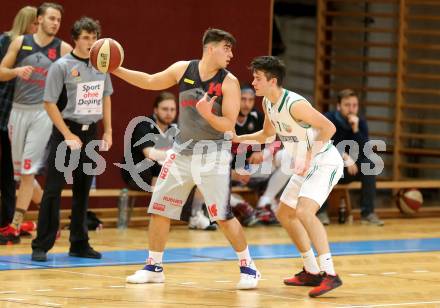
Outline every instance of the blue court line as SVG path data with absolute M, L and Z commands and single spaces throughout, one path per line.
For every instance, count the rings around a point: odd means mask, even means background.
M 103 252 L 103 258 L 99 260 L 69 257 L 66 253 L 58 253 L 54 254 L 48 253 L 48 262 L 33 262 L 30 258 L 30 254 L 23 254 L 12 256 L 0 256 L 0 270 L 36 269 L 55 268 L 88 267 L 139 264 L 144 263 L 147 255 L 147 250 L 123 250 L 121 251 L 109 251 Z M 440 238 L 387 240 L 369 241 L 338 242 L 330 244 L 333 256 L 356 255 L 398 253 L 440 251 Z M 170 248 L 165 251 L 164 258 L 164 263 L 198 262 L 236 260 L 236 255 L 231 247 L 203 247 L 201 248 Z M 277 244 L 275 245 L 254 245 L 250 246 L 251 255 L 255 259 L 292 258 L 301 257 L 293 244 Z

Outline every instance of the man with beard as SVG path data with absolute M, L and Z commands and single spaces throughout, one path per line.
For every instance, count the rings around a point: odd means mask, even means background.
M 150 186 L 154 186 L 159 175 L 168 150 L 172 148 L 175 132 L 177 126 L 174 122 L 177 114 L 177 105 L 175 96 L 172 93 L 163 91 L 157 96 L 153 104 L 153 115 L 147 118 L 152 122 L 143 121 L 137 124 L 133 131 L 130 143 L 130 154 L 133 160 L 133 164 L 137 165 L 145 159 L 151 160 L 154 164 L 145 170 L 138 173 L 143 182 Z M 188 198 L 185 204 L 183 219 L 188 220 L 190 229 L 215 230 L 217 225 L 211 224 L 209 218 L 205 216 L 202 209 L 203 205 L 203 197 L 198 190 L 193 189 Z M 141 191 L 144 190 L 133 178 L 127 169 L 121 169 L 122 177 L 124 181 L 130 189 Z M 152 134 L 154 140 L 146 136 Z
M 166 157 L 166 151 L 172 147 L 173 139 L 171 134 L 167 134 L 165 138 L 161 138 L 166 131 L 171 128 L 175 129 L 177 126 L 173 123 L 176 117 L 177 109 L 175 96 L 169 92 L 162 92 L 155 100 L 153 106 L 153 114 L 149 119 L 157 125 L 155 127 L 151 122 L 143 121 L 137 124 L 133 132 L 130 144 L 131 154 L 135 165 L 147 158 L 153 161 L 154 165 L 139 173 L 143 181 L 149 185 L 154 186 L 156 180 L 160 172 L 162 164 Z M 130 189 L 139 190 L 144 190 L 134 180 L 126 169 L 121 169 L 123 179 Z M 150 139 L 143 141 L 140 140 L 149 134 L 153 134 L 156 142 Z
M 2 234 L 12 243 L 19 243 L 20 228 L 23 221 L 23 217 L 29 206 L 31 199 L 37 204 L 41 203 L 42 193 L 41 187 L 35 179 L 35 175 L 42 166 L 43 162 L 44 151 L 52 129 L 52 124 L 44 108 L 43 101 L 43 95 L 47 73 L 52 63 L 72 50 L 71 46 L 55 37 L 59 29 L 63 10 L 61 5 L 53 3 L 43 3 L 37 10 L 37 17 L 39 25 L 37 33 L 20 36 L 11 43 L 7 53 L 0 64 L 0 80 L 5 81 L 18 77 L 16 81 L 12 109 L 9 121 L 8 128 L 11 141 L 11 146 L 15 178 L 21 180 L 17 196 L 16 207 L 12 223 L 6 228 L 2 230 Z
M 341 184 L 346 184 L 356 180 L 361 181 L 361 198 L 360 202 L 361 216 L 361 223 L 366 225 L 383 226 L 384 222 L 378 218 L 375 212 L 376 182 L 376 176 L 362 173 L 361 168 L 362 164 L 368 165 L 373 164 L 364 151 L 365 144 L 369 141 L 367 121 L 359 116 L 359 99 L 357 93 L 350 89 L 345 89 L 338 92 L 337 103 L 337 110 L 328 112 L 324 115 L 336 126 L 336 132 L 333 138 L 335 145 L 348 140 L 356 142 L 359 147 L 359 156 L 357 159 L 349 155 L 347 149 L 343 149 L 341 154 L 344 161 L 344 175 L 339 182 Z M 331 223 L 326 210 L 328 202 L 326 202 L 321 208 L 318 213 L 318 217 L 325 226 Z

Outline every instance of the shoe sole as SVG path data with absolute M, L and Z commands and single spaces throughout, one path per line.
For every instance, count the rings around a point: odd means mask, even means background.
M 310 294 L 309 292 L 309 296 L 313 298 L 318 297 L 331 291 L 339 287 L 343 284 L 341 280 L 337 285 L 333 286 L 333 288 L 325 290 L 323 290 L 317 293 L 313 294 Z
M 47 257 L 43 259 L 44 258 L 36 258 L 32 257 L 31 260 L 37 262 L 46 262 L 47 261 Z
M 297 284 L 285 281 L 283 281 L 285 285 L 290 286 L 301 286 L 312 287 L 316 287 L 320 285 L 320 283 L 316 284 L 309 283 L 303 284 Z
M 70 251 L 68 255 L 72 257 L 86 258 L 93 259 L 101 259 L 102 257 L 103 256 L 96 257 L 98 256 L 94 257 L 96 256 L 90 256 L 84 255 L 77 253 L 72 253 Z

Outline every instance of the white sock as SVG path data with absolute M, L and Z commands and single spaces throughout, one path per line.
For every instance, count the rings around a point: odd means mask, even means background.
M 243 251 L 241 252 L 237 252 L 236 251 L 239 262 L 239 265 L 242 266 L 248 266 L 250 265 L 252 261 L 249 251 L 248 247 L 245 247 L 247 248 Z
M 321 255 L 318 257 L 321 270 L 332 276 L 336 275 L 332 259 L 331 253 L 328 253 Z
M 317 274 L 320 272 L 320 268 L 319 267 L 313 251 L 311 248 L 309 251 L 302 253 L 301 254 L 303 261 L 304 267 L 306 271 L 313 274 Z
M 231 194 L 230 197 L 230 206 L 233 207 L 237 206 L 238 204 L 243 202 L 244 201 L 233 194 Z
M 148 254 L 147 264 L 151 264 L 153 265 L 157 264 L 161 265 L 162 264 L 163 252 L 156 252 L 149 250 L 149 256 Z
M 264 195 L 260 197 L 258 201 L 257 207 L 260 208 L 264 207 L 268 204 L 272 204 L 273 200 L 273 199 L 265 195 Z

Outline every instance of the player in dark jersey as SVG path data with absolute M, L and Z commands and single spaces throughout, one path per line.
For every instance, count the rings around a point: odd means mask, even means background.
M 0 82 L 0 146 L 1 150 L 0 167 L 1 212 L 0 215 L 0 244 L 5 244 L 9 241 L 1 234 L 1 229 L 7 227 L 12 221 L 14 215 L 16 198 L 16 190 L 14 176 L 10 141 L 7 127 L 11 110 L 14 91 L 15 79 L 5 82 Z M 38 28 L 38 24 L 36 16 L 37 11 L 36 7 L 30 6 L 24 6 L 15 16 L 11 30 L 0 35 L 0 62 L 6 54 L 11 41 L 21 35 L 37 33 Z M 24 227 L 28 224 L 25 222 L 21 227 L 21 232 L 25 233 L 28 231 Z
M 170 226 L 170 219 L 180 219 L 183 205 L 193 187 L 197 186 L 205 199 L 211 220 L 217 221 L 221 229 L 234 248 L 240 261 L 240 279 L 237 289 L 251 289 L 257 286 L 260 275 L 251 258 L 241 225 L 232 215 L 229 203 L 230 169 L 230 140 L 225 139 L 225 133 L 233 131 L 239 110 L 240 100 L 240 90 L 238 81 L 235 76 L 225 70 L 233 56 L 232 49 L 236 39 L 230 34 L 220 29 L 208 29 L 203 36 L 203 54 L 201 60 L 183 61 L 176 62 L 163 71 L 152 75 L 141 72 L 120 68 L 112 72 L 117 76 L 138 87 L 151 90 L 165 89 L 177 84 L 179 85 L 179 113 L 178 126 L 180 131 L 173 147 L 164 163 L 153 193 L 148 211 L 152 214 L 149 229 L 149 253 L 146 266 L 127 278 L 128 283 L 159 283 L 164 281 L 162 258 Z
M 16 79 L 12 110 L 10 117 L 8 127 L 10 137 L 15 177 L 21 181 L 17 196 L 15 213 L 12 223 L 1 232 L 13 243 L 18 243 L 20 230 L 24 214 L 27 210 L 32 199 L 37 204 L 41 203 L 42 192 L 41 187 L 35 179 L 35 175 L 42 166 L 44 151 L 52 129 L 52 124 L 43 106 L 43 97 L 46 75 L 51 64 L 60 57 L 71 51 L 71 46 L 55 37 L 59 29 L 63 10 L 61 5 L 53 3 L 43 3 L 37 10 L 37 17 L 39 24 L 38 33 L 18 37 L 10 45 L 7 53 L 0 64 L 0 80 L 4 81 L 19 77 Z

